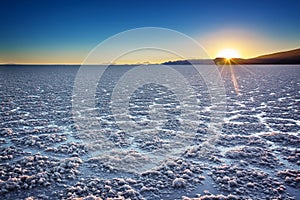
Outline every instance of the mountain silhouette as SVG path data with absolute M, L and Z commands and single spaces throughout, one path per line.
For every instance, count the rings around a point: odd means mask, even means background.
M 239 64 L 300 64 L 300 48 L 297 49 L 280 52 L 264 55 L 259 56 L 254 58 L 245 59 L 241 58 L 232 58 L 228 60 L 229 59 L 223 58 L 218 58 L 214 59 L 214 62 L 218 65 L 223 65 L 234 64 L 232 65 Z

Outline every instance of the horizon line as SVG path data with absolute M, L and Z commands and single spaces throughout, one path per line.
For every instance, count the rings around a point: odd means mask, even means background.
M 0 65 L 68 65 L 73 66 L 77 65 L 79 66 L 84 64 L 80 63 L 73 63 L 69 62 L 71 63 L 0 63 Z M 166 62 L 170 62 L 183 61 L 181 60 L 165 60 L 165 61 L 158 63 L 146 63 L 148 62 L 140 63 L 141 62 L 133 63 L 115 63 L 111 64 L 107 63 L 96 64 L 87 64 L 90 65 L 149 65 L 162 64 Z M 300 48 L 298 47 L 299 48 L 295 48 L 287 50 L 283 50 L 266 54 L 255 56 L 257 57 L 245 58 L 241 57 L 231 58 L 232 59 L 246 59 L 244 60 L 251 59 L 256 59 L 262 56 L 272 55 L 280 53 L 287 53 L 292 51 L 299 50 Z M 216 57 L 214 58 L 201 58 L 185 59 L 186 61 L 201 60 L 210 60 L 214 61 L 216 59 L 227 59 L 223 57 Z M 85 65 L 87 65 L 86 63 Z

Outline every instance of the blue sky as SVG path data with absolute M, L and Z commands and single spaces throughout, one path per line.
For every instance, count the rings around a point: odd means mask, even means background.
M 80 63 L 91 49 L 100 42 L 113 35 L 129 29 L 148 26 L 170 28 L 188 35 L 203 43 L 213 58 L 219 49 L 218 44 L 222 43 L 232 36 L 229 42 L 234 43 L 233 36 L 237 33 L 239 48 L 247 48 L 247 40 L 248 34 L 262 46 L 253 47 L 248 51 L 240 50 L 243 57 L 251 57 L 257 54 L 300 47 L 300 1 L 268 1 L 264 0 L 256 1 L 216 1 L 212 0 L 206 1 L 133 1 L 81 1 L 77 0 L 53 1 L 44 0 L 40 1 L 29 0 L 25 1 L 6 0 L 1 2 L 0 23 L 1 27 L 0 36 L 0 63 Z

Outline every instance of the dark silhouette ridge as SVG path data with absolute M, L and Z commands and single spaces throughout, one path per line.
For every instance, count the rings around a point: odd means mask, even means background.
M 191 60 L 182 60 L 172 61 L 168 61 L 161 64 L 168 65 L 188 65 L 195 64 L 193 65 L 202 64 L 214 64 L 214 61 L 211 59 L 195 59 Z
M 236 58 L 227 59 L 225 58 L 218 58 L 214 59 L 215 63 L 218 65 L 227 65 L 232 64 L 230 65 L 243 64 L 300 64 L 300 48 L 296 49 L 287 51 L 274 53 L 260 56 L 253 58 L 248 59 Z
M 287 51 L 274 53 L 260 56 L 253 58 L 248 59 L 238 58 L 234 58 L 228 59 L 224 58 L 206 59 L 183 60 L 172 61 L 168 61 L 161 64 L 170 65 L 180 65 L 201 64 L 210 64 L 225 65 L 229 65 L 229 64 L 233 65 L 242 64 L 240 65 L 247 64 L 300 64 L 300 48 L 296 49 Z

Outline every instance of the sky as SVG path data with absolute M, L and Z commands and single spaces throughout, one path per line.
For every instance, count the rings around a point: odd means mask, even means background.
M 0 63 L 67 64 L 81 64 L 92 49 L 96 47 L 101 42 L 114 35 L 127 30 L 144 27 L 160 27 L 174 30 L 182 33 L 196 40 L 205 50 L 210 58 L 216 58 L 221 50 L 228 48 L 236 50 L 241 57 L 247 58 L 278 51 L 300 48 L 300 0 L 275 1 L 269 0 L 236 1 L 230 0 L 223 1 L 207 0 L 170 1 L 164 0 L 154 1 L 135 0 L 111 1 L 92 1 L 66 0 L 62 1 L 52 0 L 30 0 L 24 1 L 6 0 L 0 1 L 1 8 L 0 17 Z M 148 61 L 145 54 L 138 57 L 133 56 L 125 60 L 130 63 Z M 157 54 L 150 62 L 167 60 L 173 58 Z

